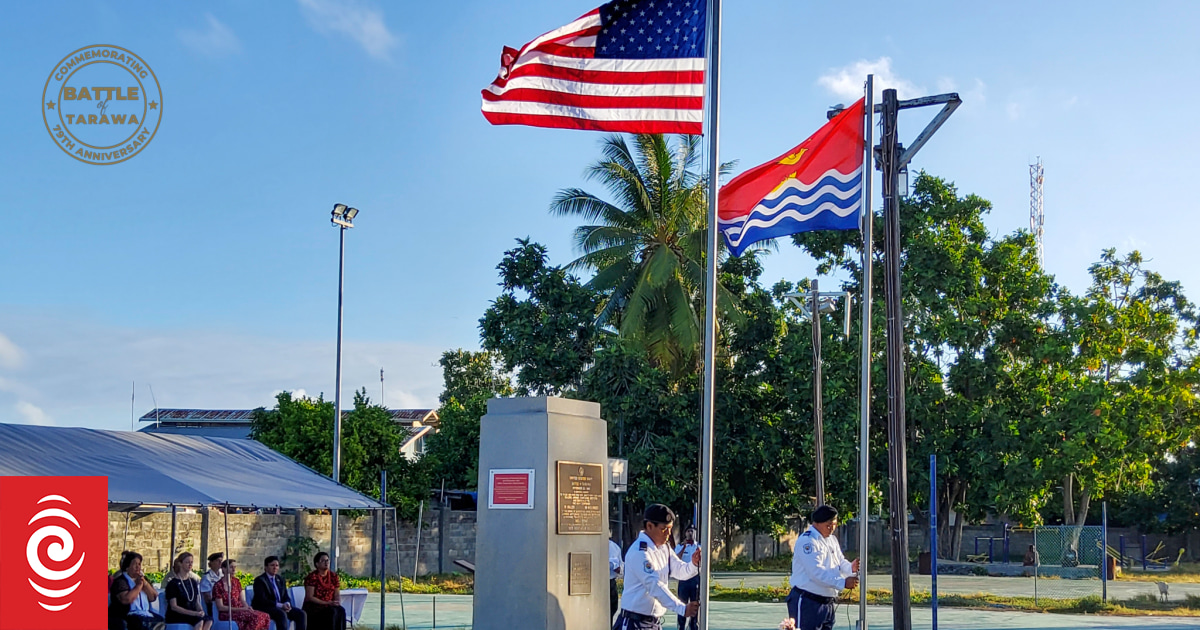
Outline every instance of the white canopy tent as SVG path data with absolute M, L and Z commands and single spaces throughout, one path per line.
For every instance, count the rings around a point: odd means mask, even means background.
M 253 440 L 88 429 L 0 424 L 0 476 L 107 476 L 109 511 L 146 511 L 169 510 L 172 514 L 172 549 L 176 532 L 175 513 L 177 507 L 220 507 L 226 518 L 226 558 L 228 554 L 228 513 L 231 508 L 254 509 L 329 509 L 382 510 L 394 513 L 394 509 L 314 471 Z

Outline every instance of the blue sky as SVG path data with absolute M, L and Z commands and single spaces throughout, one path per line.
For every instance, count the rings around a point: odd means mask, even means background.
M 358 226 L 347 235 L 345 388 L 379 393 L 378 369 L 387 370 L 385 402 L 391 406 L 435 405 L 441 384 L 436 361 L 443 349 L 478 347 L 477 320 L 497 292 L 495 266 L 515 238 L 528 236 L 547 245 L 556 264 L 571 261 L 570 221 L 549 216 L 545 208 L 558 188 L 584 185 L 581 172 L 596 156 L 600 133 L 489 126 L 479 112 L 479 91 L 494 78 L 502 45 L 517 46 L 594 8 L 595 0 L 532 0 L 399 3 L 304 0 L 261 3 L 64 2 L 7 4 L 0 26 L 5 98 L 0 99 L 0 184 L 4 217 L 0 258 L 0 421 L 116 428 L 130 427 L 131 384 L 137 381 L 136 415 L 152 409 L 149 386 L 162 407 L 240 408 L 266 405 L 280 389 L 333 393 L 337 236 L 327 217 L 334 201 L 359 206 Z M 1029 163 L 1041 155 L 1045 164 L 1046 266 L 1075 291 L 1086 286 L 1086 269 L 1104 247 L 1139 248 L 1166 277 L 1181 280 L 1196 298 L 1200 274 L 1188 258 L 1197 224 L 1194 208 L 1197 85 L 1199 4 L 1188 2 L 855 3 L 742 0 L 725 3 L 721 157 L 749 167 L 791 148 L 819 126 L 829 104 L 851 101 L 867 70 L 908 96 L 956 89 L 965 103 L 913 163 L 995 203 L 989 226 L 1002 234 L 1028 226 Z M 40 118 L 40 94 L 50 72 L 68 52 L 96 43 L 126 47 L 150 63 L 163 88 L 163 118 L 158 134 L 140 154 L 121 164 L 97 167 L 72 160 L 55 146 Z M 789 245 L 768 260 L 767 279 L 807 277 L 813 265 Z M 901 116 L 901 139 L 912 140 L 932 111 Z

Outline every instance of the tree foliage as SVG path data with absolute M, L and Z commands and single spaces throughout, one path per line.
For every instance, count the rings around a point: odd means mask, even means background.
M 700 152 L 699 136 L 668 137 L 660 134 L 634 135 L 632 148 L 621 135 L 604 139 L 601 159 L 587 170 L 587 176 L 607 188 L 613 202 L 577 188 L 561 190 L 550 205 L 552 214 L 575 217 L 587 223 L 575 229 L 575 242 L 582 255 L 567 267 L 596 272 L 587 285 L 603 295 L 598 324 L 614 326 L 623 337 L 633 339 L 645 347 L 653 362 L 677 375 L 696 370 L 702 336 L 702 313 L 707 180 L 698 170 Z M 723 287 L 718 288 L 718 305 L 726 314 L 736 313 L 736 307 Z
M 380 471 L 387 469 L 389 482 L 387 502 L 395 506 L 402 518 L 415 518 L 420 501 L 427 495 L 430 481 L 426 466 L 421 462 L 410 461 L 399 451 L 408 434 L 391 417 L 387 409 L 370 403 L 364 389 L 355 393 L 353 409 L 343 412 L 341 451 L 341 483 L 366 495 L 378 498 L 380 494 Z M 332 449 L 334 429 L 334 411 L 332 402 L 319 398 L 294 397 L 288 392 L 280 392 L 273 409 L 257 408 L 253 416 L 251 437 L 276 451 L 327 476 L 333 477 Z
M 427 458 L 432 482 L 438 484 L 445 483 L 448 489 L 473 489 L 477 487 L 480 420 L 487 411 L 487 399 L 510 396 L 514 393 L 509 379 L 498 372 L 494 356 L 487 352 L 473 352 L 460 350 L 444 352 L 439 362 L 443 370 L 444 390 L 440 397 L 441 405 L 439 410 L 440 426 L 437 434 L 428 441 Z
M 519 395 L 556 395 L 579 385 L 585 366 L 591 363 L 598 333 L 595 318 L 600 297 L 561 268 L 547 265 L 547 248 L 526 239 L 518 239 L 518 247 L 506 252 L 498 267 L 503 291 L 479 321 L 483 348 L 495 353 L 504 369 L 516 373 Z

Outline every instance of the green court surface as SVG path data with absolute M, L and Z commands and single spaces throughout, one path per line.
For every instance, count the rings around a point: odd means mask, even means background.
M 1162 617 L 1130 617 L 982 611 L 966 609 L 940 609 L 938 627 L 957 630 L 1045 630 L 1068 629 L 1103 630 L 1195 630 L 1200 627 L 1200 618 Z M 710 630 L 775 630 L 786 615 L 786 607 L 781 603 L 773 604 L 730 602 L 712 602 Z M 436 599 L 436 628 L 469 628 L 472 617 L 472 596 L 438 595 Z M 435 596 L 407 594 L 404 598 L 404 612 L 409 630 L 425 630 L 433 627 Z M 868 607 L 867 627 L 884 630 L 892 628 L 890 607 Z M 360 625 L 372 628 L 379 628 L 379 596 L 373 592 L 368 598 Z M 854 630 L 859 608 L 854 605 L 842 605 L 837 612 L 836 630 Z M 394 593 L 387 596 L 388 626 L 402 623 L 399 596 Z M 931 627 L 932 612 L 929 608 L 913 608 L 913 629 L 924 630 Z M 668 615 L 664 620 L 664 630 L 672 630 L 676 627 L 674 615 Z

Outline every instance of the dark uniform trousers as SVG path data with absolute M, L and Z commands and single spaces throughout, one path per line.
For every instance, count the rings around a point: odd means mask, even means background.
M 680 600 L 686 604 L 692 601 L 697 600 L 699 595 L 699 575 L 692 578 L 678 582 L 678 596 Z M 697 617 L 687 617 L 677 616 L 678 630 L 683 630 L 687 629 L 694 630 L 698 630 L 698 624 Z
M 616 578 L 610 578 L 610 620 L 612 620 L 618 609 L 618 600 L 619 596 L 616 582 Z
M 648 615 L 644 615 L 625 610 L 621 610 L 613 626 L 613 630 L 661 630 L 661 625 L 659 619 Z
M 809 592 L 793 587 L 786 600 L 789 616 L 795 620 L 797 630 L 832 630 L 835 620 L 834 615 L 835 611 L 834 598 L 819 596 Z

